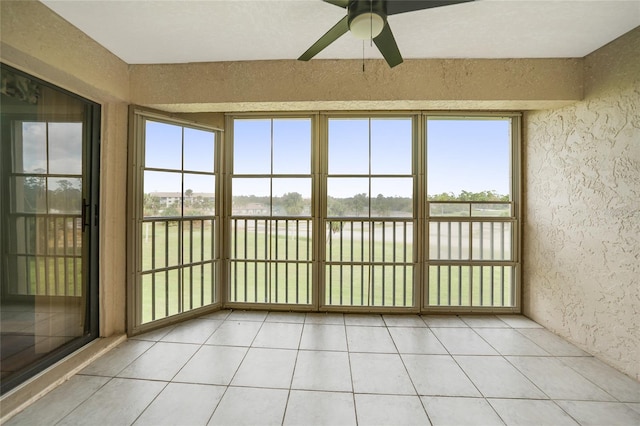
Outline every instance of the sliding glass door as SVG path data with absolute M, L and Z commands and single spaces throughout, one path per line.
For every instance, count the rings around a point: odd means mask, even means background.
M 0 291 L 1 319 L 0 324 L 2 380 L 2 393 L 11 388 L 97 336 L 98 324 L 97 291 L 98 163 L 99 107 L 93 103 L 3 65 L 1 95 L 2 104 L 0 158 L 0 236 L 1 248 Z

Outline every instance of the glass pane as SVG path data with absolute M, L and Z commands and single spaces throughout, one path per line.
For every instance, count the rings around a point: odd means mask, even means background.
M 184 127 L 184 170 L 208 172 L 214 172 L 215 158 L 215 136 L 214 132 Z
M 505 222 L 473 222 L 472 230 L 473 234 L 473 260 L 511 260 L 511 223 Z
M 369 179 L 365 178 L 327 178 L 327 194 L 328 198 L 327 203 L 328 204 L 327 213 L 329 217 L 350 216 L 360 216 L 369 217 Z
M 233 174 L 269 174 L 271 171 L 271 120 L 254 120 L 236 119 L 234 122 L 234 142 Z
M 182 208 L 182 174 L 178 172 L 166 172 L 144 171 L 144 216 L 180 216 Z
M 370 261 L 370 251 L 371 247 L 370 240 L 371 231 L 370 222 L 366 221 L 349 221 L 334 220 L 325 222 L 327 226 L 326 233 L 326 259 L 331 262 L 366 262 Z
M 501 204 L 494 203 L 488 204 L 477 204 L 472 204 L 471 214 L 472 216 L 491 217 L 507 217 L 511 216 L 511 204 L 507 203 Z
M 329 159 L 328 166 L 329 174 L 369 174 L 369 119 L 330 119 L 328 125 L 328 151 Z
M 145 167 L 149 168 L 172 169 L 178 170 L 182 168 L 182 127 L 180 126 L 156 122 L 148 120 L 146 121 L 145 146 Z
M 405 174 L 410 175 L 412 172 L 412 120 L 408 118 L 401 119 L 371 119 L 371 174 Z
M 60 213 L 81 214 L 82 204 L 82 178 L 48 178 L 49 213 Z
M 81 174 L 82 170 L 82 151 L 83 129 L 82 123 L 71 123 L 58 122 L 54 123 L 49 123 L 48 135 L 49 143 L 49 173 L 54 174 Z
M 184 182 L 184 216 L 194 216 L 211 215 L 215 214 L 215 177 L 212 175 L 188 174 L 183 174 Z
M 429 258 L 432 260 L 465 260 L 469 259 L 469 250 L 470 246 L 469 237 L 469 224 L 466 222 L 431 222 L 429 225 Z
M 427 192 L 430 199 L 439 195 L 448 196 L 450 200 L 473 201 L 501 200 L 501 196 L 510 195 L 510 119 L 454 119 L 432 118 L 427 120 L 427 155 L 428 185 Z
M 270 183 L 270 179 L 266 178 L 232 178 L 232 214 L 242 216 L 269 215 L 271 212 Z
M 470 211 L 471 205 L 468 203 L 457 203 L 435 202 L 429 202 L 429 216 L 470 216 Z
M 94 237 L 92 227 L 84 233 L 81 218 L 82 197 L 91 198 L 90 188 L 95 187 L 83 180 L 84 160 L 99 141 L 89 138 L 93 116 L 100 117 L 98 105 L 68 94 L 53 86 L 0 64 L 2 87 L 0 91 L 0 181 L 2 185 L 0 204 L 0 251 L 3 255 L 0 277 L 0 340 L 1 390 L 2 394 L 51 365 L 73 349 L 69 343 L 76 341 L 78 345 L 96 336 L 97 328 L 91 321 L 89 306 L 97 300 L 97 292 L 88 291 L 92 272 L 87 257 L 96 255 L 87 243 Z
M 11 188 L 12 192 L 12 211 L 18 213 L 45 213 L 47 210 L 46 185 L 46 179 L 42 177 L 29 176 L 31 177 L 16 177 L 12 178 L 13 184 Z
M 273 121 L 273 174 L 310 174 L 311 166 L 311 119 L 277 119 Z
M 371 192 L 372 196 L 371 203 L 371 216 L 382 217 L 411 217 L 413 214 L 412 196 L 413 192 L 413 178 L 371 178 Z
M 279 179 L 273 179 L 272 183 L 273 187 L 273 214 L 277 216 L 281 215 L 292 216 L 311 216 L 311 178 L 297 178 L 285 179 L 281 178 Z
M 14 172 L 19 173 L 47 173 L 47 167 L 46 127 L 46 122 L 21 122 L 21 137 L 14 138 Z

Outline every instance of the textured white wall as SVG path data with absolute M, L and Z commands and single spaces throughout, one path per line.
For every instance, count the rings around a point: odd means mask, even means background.
M 636 379 L 640 379 L 640 27 L 585 58 L 585 100 L 569 107 L 527 113 L 525 119 L 525 210 L 523 252 L 523 306 L 525 314 Z

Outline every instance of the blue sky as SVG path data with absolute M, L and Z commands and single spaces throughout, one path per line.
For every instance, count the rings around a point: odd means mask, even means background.
M 411 118 L 376 118 L 371 120 L 356 118 L 329 119 L 328 138 L 328 195 L 336 197 L 349 197 L 362 192 L 378 195 L 410 197 L 412 193 Z M 427 120 L 427 159 L 428 193 L 432 195 L 447 192 L 459 193 L 463 190 L 474 192 L 493 190 L 501 194 L 509 194 L 510 123 L 508 119 L 444 119 L 435 117 Z M 311 180 L 303 175 L 309 175 L 311 170 L 311 121 L 307 119 L 277 119 L 272 121 L 267 119 L 238 119 L 234 129 L 234 174 L 245 176 L 233 178 L 233 195 L 250 195 L 267 196 L 272 190 L 275 197 L 287 192 L 301 192 L 305 198 L 311 196 Z M 214 156 L 214 133 L 185 128 L 183 158 L 181 127 L 147 121 L 146 167 L 180 169 L 183 161 L 186 170 L 213 172 Z M 152 172 L 146 173 L 145 191 L 178 192 L 181 186 L 179 173 Z M 213 192 L 213 177 L 188 174 L 185 178 L 185 189 L 189 188 L 196 192 Z M 252 174 L 267 174 L 297 175 L 297 177 L 267 179 L 248 178 Z M 366 179 L 369 173 L 383 176 Z

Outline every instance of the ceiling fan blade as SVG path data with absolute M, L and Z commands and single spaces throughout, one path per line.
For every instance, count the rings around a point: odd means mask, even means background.
M 336 24 L 305 52 L 297 60 L 307 61 L 311 59 L 321 51 L 340 37 L 344 34 L 349 30 L 348 23 L 348 16 L 346 16 Z
M 386 6 L 387 10 L 387 16 L 391 15 L 414 11 L 427 9 L 437 7 L 453 5 L 468 2 L 475 0 L 387 0 Z
M 400 64 L 403 60 L 395 40 L 388 23 L 386 23 L 381 33 L 376 37 L 373 40 L 376 45 L 388 64 L 390 68 Z
M 342 8 L 346 8 L 348 6 L 349 2 L 349 0 L 323 0 L 324 2 L 332 4 Z

